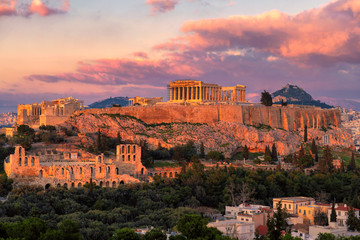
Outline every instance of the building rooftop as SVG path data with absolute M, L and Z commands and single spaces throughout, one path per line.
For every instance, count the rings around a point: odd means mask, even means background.
M 291 197 L 277 198 L 273 198 L 273 202 L 275 200 L 281 201 L 279 200 L 283 201 L 285 200 L 286 201 L 314 201 L 314 198 L 306 197 L 298 196 L 300 197 Z

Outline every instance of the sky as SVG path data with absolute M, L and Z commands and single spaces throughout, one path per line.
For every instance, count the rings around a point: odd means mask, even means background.
M 277 0 L 80 0 L 0 0 L 0 111 L 16 110 L 17 104 L 37 102 L 69 96 L 85 100 L 85 104 L 110 97 L 125 96 L 163 97 L 168 100 L 167 83 L 178 79 L 192 79 L 227 86 L 239 84 L 247 85 L 247 98 L 255 101 L 263 90 L 274 92 L 289 83 L 298 85 L 316 98 L 360 101 L 360 0 L 305 0 L 299 1 Z

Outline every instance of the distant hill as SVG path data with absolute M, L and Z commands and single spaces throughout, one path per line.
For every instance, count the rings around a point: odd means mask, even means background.
M 286 86 L 281 89 L 277 91 L 272 93 L 274 103 L 278 104 L 283 100 L 289 104 L 304 105 L 311 105 L 323 108 L 333 108 L 333 106 L 331 106 L 318 100 L 313 99 L 313 97 L 301 88 L 295 85 L 287 84 Z
M 100 108 L 113 107 L 114 104 L 119 104 L 122 106 L 128 106 L 129 97 L 111 97 L 100 101 L 98 101 L 93 103 L 88 106 L 90 108 Z
M 13 112 L 9 112 L 7 113 L 1 113 L 0 116 L 0 128 L 5 127 L 11 127 L 14 123 L 15 125 L 17 114 L 18 113 Z

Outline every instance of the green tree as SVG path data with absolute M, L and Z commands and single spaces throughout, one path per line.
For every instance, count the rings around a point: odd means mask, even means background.
M 326 226 L 328 225 L 328 218 L 326 213 L 325 212 L 317 211 L 314 216 L 314 223 L 315 225 Z
M 316 145 L 314 137 L 312 140 L 311 146 L 311 150 L 312 154 L 314 154 L 318 153 L 317 146 Z
M 304 142 L 306 143 L 308 140 L 308 134 L 307 129 L 307 125 L 305 125 L 304 130 Z
M 209 151 L 207 155 L 209 159 L 211 159 L 215 161 L 224 160 L 224 156 L 221 152 L 215 151 Z
M 350 171 L 356 171 L 356 165 L 354 156 L 354 152 L 352 152 L 351 160 L 350 161 L 347 168 L 349 172 Z
M 204 144 L 205 143 L 201 142 L 200 147 L 200 158 L 205 158 L 205 151 Z
M 335 240 L 335 235 L 334 235 L 330 233 L 319 233 L 317 238 L 315 239 L 318 240 Z
M 286 223 L 287 213 L 281 207 L 281 200 L 278 204 L 276 211 L 274 213 L 273 217 L 268 217 L 267 224 L 268 231 L 267 234 L 270 240 L 277 240 L 281 239 L 282 231 L 285 231 L 287 227 L 287 221 Z
M 62 235 L 64 240 L 76 240 L 81 239 L 79 224 L 68 219 L 66 220 L 65 220 L 60 224 L 59 229 Z
M 278 159 L 277 153 L 277 149 L 275 143 L 273 143 L 271 153 L 272 162 L 276 162 Z
M 265 161 L 269 163 L 273 163 L 273 162 L 270 149 L 269 146 L 266 146 L 265 149 L 265 158 L 264 156 Z
M 336 222 L 337 221 L 337 217 L 335 209 L 335 204 L 333 201 L 332 206 L 330 217 L 330 222 Z
M 248 159 L 249 159 L 249 150 L 247 146 L 246 144 L 243 150 L 243 158 Z
M 139 235 L 132 229 L 128 228 L 124 228 L 120 229 L 117 229 L 114 233 L 111 239 L 112 240 L 139 240 L 141 239 Z
M 166 240 L 167 238 L 166 234 L 159 229 L 157 228 L 156 228 L 152 229 L 153 230 L 147 232 L 143 237 L 144 240 Z
M 330 147 L 329 146 L 325 146 L 325 147 L 322 158 L 319 161 L 319 171 L 322 173 L 331 173 L 333 170 L 333 166 L 332 161 L 333 159 Z
M 350 209 L 348 212 L 348 217 L 346 221 L 346 224 L 349 231 L 359 231 L 360 229 L 360 220 L 356 217 L 354 209 L 351 206 Z
M 262 104 L 266 106 L 272 106 L 273 104 L 272 97 L 270 93 L 265 90 L 261 93 L 261 104 Z

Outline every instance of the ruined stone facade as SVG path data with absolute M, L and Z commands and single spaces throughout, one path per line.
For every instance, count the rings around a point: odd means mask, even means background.
M 161 97 L 147 98 L 141 97 L 135 96 L 137 97 L 131 98 L 129 100 L 129 106 L 135 106 L 139 105 L 144 106 L 148 106 L 155 105 L 155 104 L 163 101 L 163 98 Z
M 141 162 L 141 147 L 135 144 L 121 144 L 116 147 L 116 158 L 105 158 L 103 154 L 93 158 L 89 158 L 76 151 L 59 151 L 55 149 L 49 150 L 44 150 L 29 154 L 25 154 L 25 149 L 20 146 L 15 147 L 15 153 L 10 155 L 4 162 L 5 171 L 8 177 L 13 179 L 16 184 L 34 184 L 46 187 L 81 187 L 92 179 L 93 183 L 101 187 L 116 187 L 120 184 L 132 183 L 152 180 L 151 176 L 158 175 L 165 177 L 175 177 L 181 170 L 180 168 L 168 169 L 164 168 L 154 169 L 150 171 L 143 166 Z
M 149 124 L 183 122 L 210 124 L 214 124 L 220 121 L 227 122 L 234 122 L 247 125 L 259 126 L 261 124 L 290 131 L 304 128 L 305 124 L 309 128 L 318 128 L 333 126 L 339 127 L 341 123 L 339 110 L 333 109 L 324 109 L 308 106 L 288 106 L 284 107 L 278 106 L 267 107 L 259 104 L 249 105 L 236 105 L 221 104 L 217 105 L 192 105 L 188 106 L 182 105 L 157 105 L 150 107 L 129 107 L 101 109 L 92 109 L 84 110 L 85 113 L 104 114 L 118 114 L 132 116 L 137 118 Z
M 231 87 L 224 87 L 214 84 L 205 83 L 201 81 L 189 80 L 179 80 L 169 83 L 170 89 L 170 102 L 175 103 L 226 103 L 241 103 L 246 102 L 246 87 L 242 85 L 239 85 Z
M 25 124 L 30 125 L 36 126 L 47 125 L 56 125 L 64 122 L 76 111 L 84 109 L 83 101 L 78 100 L 71 97 L 62 98 L 51 101 L 44 101 L 40 104 L 36 103 L 30 104 L 20 104 L 18 107 L 17 125 Z

